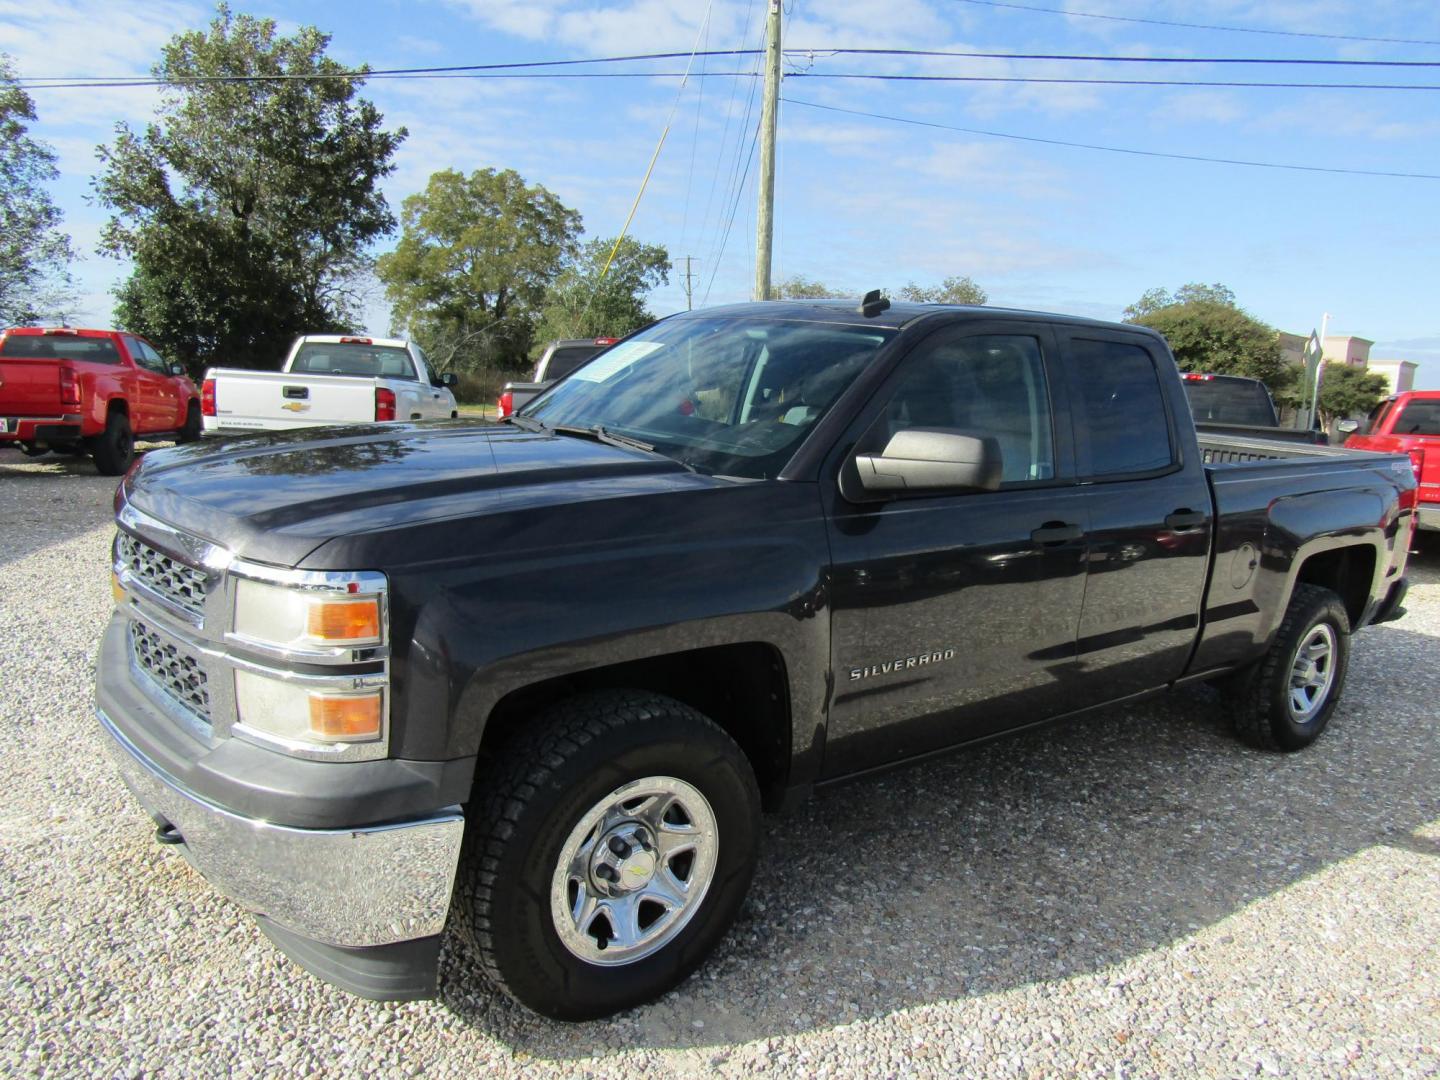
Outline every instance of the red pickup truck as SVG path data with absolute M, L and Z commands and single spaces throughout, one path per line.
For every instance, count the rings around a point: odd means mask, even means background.
M 1409 454 L 1418 486 L 1416 493 L 1418 498 L 1416 519 L 1419 529 L 1440 530 L 1440 391 L 1407 391 L 1389 397 L 1374 409 L 1367 419 L 1362 432 L 1351 434 L 1344 444 L 1347 448 Z M 1342 422 L 1341 429 L 1345 429 L 1347 422 Z
M 167 363 L 148 342 L 136 335 L 109 330 L 61 328 L 13 328 L 0 333 L 0 448 L 17 445 L 26 455 L 37 456 L 49 450 L 65 453 L 90 453 L 101 475 L 123 475 L 133 459 L 135 438 L 174 438 L 181 443 L 198 439 L 201 431 L 200 395 L 180 364 Z

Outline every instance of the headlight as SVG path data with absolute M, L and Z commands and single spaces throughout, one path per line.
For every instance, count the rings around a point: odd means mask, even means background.
M 339 743 L 373 742 L 384 737 L 385 700 L 382 677 L 354 677 L 352 688 L 338 689 L 333 679 L 326 679 L 323 686 L 309 685 L 304 681 L 275 678 L 238 668 L 235 673 L 235 689 L 238 720 L 245 728 L 288 744 L 313 745 L 316 749 Z
M 234 633 L 242 638 L 283 649 L 301 651 L 378 646 L 384 643 L 382 600 L 378 594 L 365 595 L 322 589 L 305 589 L 268 584 L 243 578 L 236 578 Z

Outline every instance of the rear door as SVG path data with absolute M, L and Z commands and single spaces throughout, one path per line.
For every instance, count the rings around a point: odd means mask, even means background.
M 831 628 L 835 680 L 824 768 L 826 776 L 838 776 L 1041 720 L 1066 710 L 1074 671 L 1075 637 L 1083 598 L 1086 519 L 1084 494 L 1076 485 L 1063 379 L 1056 379 L 1055 341 L 1048 325 L 981 319 L 941 328 L 925 338 L 906 356 L 837 448 L 823 476 L 831 543 Z M 839 470 L 853 467 L 854 453 L 880 450 L 897 431 L 913 427 L 946 429 L 998 440 L 1005 466 L 1000 490 L 897 498 L 880 503 L 848 501 L 838 490 Z
M 1090 526 L 1083 605 L 1075 661 L 1085 678 L 1077 680 L 1074 707 L 1098 703 L 1164 685 L 1182 675 L 1197 634 L 1210 550 L 1213 512 L 1210 491 L 1193 435 L 1193 424 L 1173 361 L 1152 337 L 1097 328 L 1065 328 L 1061 333 L 1073 407 L 1079 470 Z

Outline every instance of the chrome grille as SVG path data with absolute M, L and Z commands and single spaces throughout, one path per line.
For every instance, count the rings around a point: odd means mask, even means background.
M 181 648 L 164 640 L 143 623 L 135 619 L 130 626 L 131 652 L 138 667 L 175 702 L 203 719 L 207 724 L 211 722 L 211 710 L 207 676 L 198 659 Z
M 158 551 L 122 530 L 118 535 L 117 557 L 134 579 L 154 592 L 194 615 L 203 618 L 208 579 L 204 572 L 190 567 Z

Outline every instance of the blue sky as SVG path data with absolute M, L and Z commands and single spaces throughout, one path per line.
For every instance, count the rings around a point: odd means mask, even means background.
M 1148 287 L 1222 281 L 1254 315 L 1285 330 L 1306 334 L 1330 311 L 1330 331 L 1375 339 L 1372 356 L 1420 360 L 1419 385 L 1440 386 L 1439 181 L 1300 172 L 1143 157 L 940 130 L 787 104 L 781 105 L 774 276 L 803 275 L 858 290 L 967 273 L 987 289 L 994 304 L 1114 318 Z M 858 81 L 812 77 L 844 72 L 1297 82 L 1440 83 L 1440 68 L 1254 67 L 833 56 L 823 50 L 846 47 L 1178 57 L 1249 57 L 1440 61 L 1440 45 L 1358 41 L 1299 34 L 1440 40 L 1440 5 L 1428 0 L 1014 0 L 1094 15 L 1213 24 L 1289 34 L 1226 32 L 1040 12 L 959 0 L 787 0 L 786 47 L 816 52 L 788 59 L 785 98 L 1011 135 L 1189 155 L 1380 171 L 1440 174 L 1440 92 Z M 410 129 L 385 192 L 395 209 L 437 169 L 514 168 L 582 213 L 590 236 L 613 236 L 621 226 L 672 106 L 673 126 L 630 233 L 695 260 L 697 304 L 747 299 L 753 277 L 755 165 L 736 196 L 758 109 L 748 78 L 693 78 L 663 78 L 371 81 L 363 90 L 394 124 Z M 384 68 L 529 61 L 667 51 L 759 45 L 765 0 L 426 0 L 235 2 L 236 9 L 330 32 L 335 59 Z M 146 73 L 172 33 L 208 23 L 212 8 L 179 0 L 26 2 L 0 0 L 0 45 L 25 77 Z M 105 213 L 87 201 L 95 149 L 121 120 L 140 125 L 153 113 L 153 90 L 32 90 L 40 117 L 33 131 L 58 151 L 62 175 L 53 192 L 86 259 L 79 267 L 85 321 L 103 323 L 124 266 L 93 251 Z M 650 299 L 657 314 L 685 307 L 680 273 Z M 753 71 L 755 58 L 696 60 L 693 71 Z M 388 315 L 378 298 L 369 313 L 373 331 L 384 331 Z M 683 71 L 683 58 L 651 69 Z

